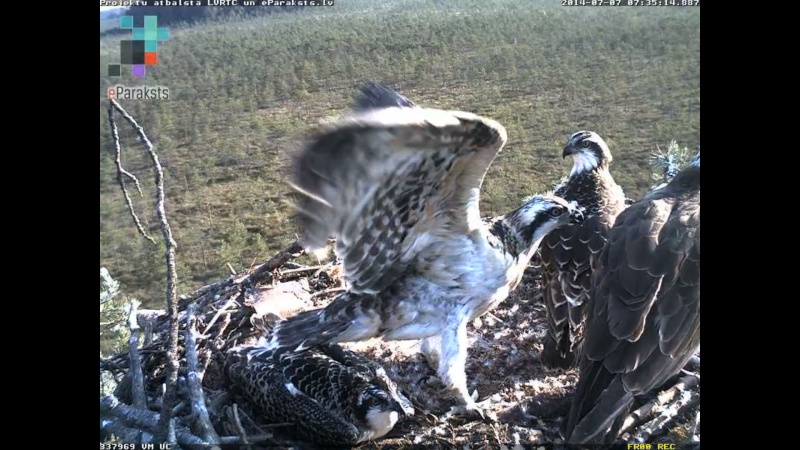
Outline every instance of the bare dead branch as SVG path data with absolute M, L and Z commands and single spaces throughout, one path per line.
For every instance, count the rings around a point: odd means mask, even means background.
M 698 410 L 695 418 L 695 422 L 693 426 L 691 440 L 694 442 L 699 442 L 700 440 L 700 411 Z
M 176 399 L 176 385 L 179 366 L 177 349 L 178 343 L 178 305 L 176 288 L 177 282 L 177 275 L 175 255 L 175 249 L 177 245 L 173 238 L 171 228 L 167 219 L 165 208 L 164 174 L 158 156 L 153 149 L 153 146 L 143 129 L 132 116 L 127 113 L 115 99 L 109 99 L 110 104 L 133 126 L 152 161 L 155 174 L 155 180 L 157 195 L 156 210 L 166 248 L 165 256 L 168 271 L 166 291 L 167 309 L 170 320 L 170 326 L 167 341 L 167 356 L 166 389 L 162 399 L 162 412 L 160 418 L 160 431 L 156 434 L 161 441 L 168 439 L 170 426 L 170 415 Z M 114 116 L 111 111 L 109 116 Z
M 272 280 L 272 272 L 291 259 L 305 254 L 303 247 L 296 241 L 295 241 L 268 261 L 257 268 L 252 272 L 246 276 L 234 280 L 234 284 L 240 285 L 253 286 L 262 280 L 267 279 Z
M 219 437 L 213 427 L 206 408 L 205 399 L 202 386 L 202 380 L 198 368 L 196 329 L 197 324 L 196 311 L 196 304 L 191 304 L 188 308 L 187 324 L 185 341 L 187 369 L 187 379 L 191 401 L 192 408 L 192 412 L 197 418 L 200 430 L 201 436 L 206 442 L 213 444 L 219 443 Z
M 348 289 L 345 287 L 338 287 L 336 288 L 332 288 L 325 290 L 317 292 L 311 295 L 311 298 L 326 296 L 331 294 L 335 294 L 343 292 L 344 292 Z
M 689 391 L 683 391 L 674 402 L 668 404 L 658 416 L 650 422 L 640 428 L 635 437 L 635 441 L 642 443 L 646 442 L 652 437 L 660 436 L 666 432 L 668 428 L 684 411 L 697 405 L 700 401 L 700 395 L 695 392 Z
M 138 349 L 139 339 L 139 326 L 137 318 L 137 312 L 140 301 L 134 300 L 130 303 L 129 322 L 130 336 L 128 341 L 130 364 L 131 388 L 131 394 L 133 402 L 133 406 L 140 409 L 147 409 L 147 403 L 144 385 L 144 378 L 142 369 L 141 360 Z
M 142 196 L 141 188 L 138 180 L 135 176 L 124 169 L 121 162 L 121 147 L 117 127 L 114 118 L 112 103 L 109 103 L 108 116 L 111 130 L 112 140 L 115 152 L 115 163 L 117 170 L 117 181 L 123 193 L 126 204 L 139 233 L 146 239 L 155 245 L 156 241 L 152 237 L 148 235 L 135 211 L 133 204 L 124 182 L 124 176 L 131 178 L 134 182 L 139 192 L 140 196 Z
M 232 297 L 224 304 L 222 308 L 219 309 L 208 324 L 203 332 L 203 335 L 206 335 L 210 329 L 216 322 L 219 318 L 227 309 L 236 304 L 236 297 Z
M 231 275 L 233 276 L 237 275 L 237 273 L 236 271 L 230 263 L 226 263 L 226 267 L 227 267 Z
M 238 405 L 234 402 L 232 409 L 233 413 L 234 423 L 241 439 L 244 445 L 249 445 L 250 443 L 247 437 L 247 434 L 241 422 L 238 411 Z
M 152 342 L 152 338 L 153 332 L 156 327 L 159 318 L 167 315 L 166 311 L 160 310 L 142 310 L 140 309 L 137 314 L 137 321 L 140 327 L 144 328 L 144 345 L 147 346 Z
M 689 375 L 683 377 L 671 388 L 660 393 L 657 396 L 634 411 L 626 418 L 620 430 L 620 434 L 627 432 L 648 419 L 654 414 L 657 408 L 670 402 L 696 386 L 700 380 L 695 376 Z
M 146 430 L 154 434 L 160 428 L 159 424 L 160 414 L 152 411 L 138 409 L 120 402 L 115 396 L 110 395 L 100 399 L 100 412 L 101 416 L 107 416 L 121 420 L 125 426 Z M 174 430 L 175 436 L 178 443 L 186 445 L 202 445 L 206 443 L 200 437 L 196 436 L 186 427 L 179 424 L 174 424 Z
M 113 420 L 109 420 L 107 424 L 103 428 L 103 429 L 116 435 L 122 442 L 131 443 L 145 442 L 153 439 L 152 434 L 144 432 L 138 428 L 134 428 L 124 425 L 121 421 Z
M 312 266 L 296 268 L 292 269 L 285 270 L 281 270 L 280 273 L 282 277 L 289 275 L 296 274 L 304 273 L 318 270 L 327 266 L 325 265 L 315 265 L 317 266 Z
M 220 438 L 220 443 L 224 445 L 232 445 L 254 443 L 269 441 L 273 439 L 272 435 L 257 435 L 253 436 L 226 436 Z

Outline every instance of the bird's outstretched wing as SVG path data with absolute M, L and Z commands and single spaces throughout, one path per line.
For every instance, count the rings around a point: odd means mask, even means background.
M 312 248 L 323 248 L 330 236 L 337 237 L 337 254 L 342 258 L 346 280 L 353 293 L 376 293 L 382 291 L 400 275 L 421 251 L 441 239 L 452 239 L 452 235 L 466 234 L 480 227 L 479 193 L 486 171 L 506 140 L 506 131 L 499 123 L 470 113 L 418 108 L 393 107 L 365 111 L 332 125 L 317 134 L 296 160 L 293 186 L 301 195 L 298 205 L 298 218 L 305 246 Z
M 699 343 L 700 315 L 700 198 L 698 169 L 696 190 L 687 194 L 678 191 L 683 178 L 680 174 L 665 188 L 652 192 L 619 215 L 599 259 L 590 294 L 590 304 L 582 350 L 585 357 L 581 366 L 581 374 L 567 426 L 567 437 L 571 443 L 588 443 L 610 427 L 629 406 L 634 396 L 658 387 L 684 366 Z
M 355 109 L 363 111 L 376 108 L 399 107 L 416 107 L 415 103 L 409 99 L 388 87 L 367 80 L 360 88 L 360 92 L 356 100 Z

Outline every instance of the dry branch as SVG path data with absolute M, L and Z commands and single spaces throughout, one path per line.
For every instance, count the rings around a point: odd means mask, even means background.
M 683 391 L 674 403 L 670 404 L 654 419 L 639 429 L 634 440 L 641 443 L 647 442 L 652 437 L 659 436 L 665 433 L 672 422 L 686 410 L 699 404 L 700 400 L 699 394 L 691 391 Z
M 140 302 L 133 300 L 130 305 L 129 319 L 130 337 L 128 341 L 130 362 L 131 386 L 131 394 L 133 401 L 133 407 L 146 410 L 147 406 L 146 396 L 144 386 L 144 378 L 141 365 L 141 361 L 138 350 L 139 338 L 139 326 L 137 318 L 137 310 Z
M 219 443 L 219 437 L 214 429 L 209 417 L 208 409 L 206 409 L 205 398 L 202 387 L 202 376 L 198 368 L 197 348 L 196 313 L 196 305 L 193 304 L 188 307 L 188 313 L 185 342 L 186 350 L 187 372 L 187 379 L 191 400 L 192 412 L 197 418 L 201 432 L 201 436 L 206 442 L 214 444 Z
M 167 342 L 167 361 L 166 388 L 162 400 L 162 413 L 160 417 L 160 429 L 157 435 L 159 440 L 172 442 L 170 430 L 170 417 L 176 397 L 176 385 L 179 366 L 177 350 L 178 342 L 178 306 L 176 289 L 177 277 L 175 254 L 176 243 L 173 238 L 170 226 L 166 216 L 165 205 L 164 175 L 158 156 L 153 149 L 152 144 L 141 126 L 114 99 L 109 99 L 109 117 L 113 125 L 113 114 L 112 107 L 120 113 L 136 131 L 146 151 L 151 159 L 154 171 L 157 197 L 156 210 L 166 248 L 165 256 L 168 271 L 166 291 L 167 309 L 170 321 L 170 327 Z M 118 135 L 114 145 L 120 149 Z
M 679 410 L 684 410 L 687 402 L 691 397 L 697 395 L 691 390 L 700 383 L 700 378 L 694 375 L 687 375 L 680 378 L 674 386 L 658 394 L 651 400 L 638 408 L 626 417 L 620 429 L 620 435 L 631 431 L 636 427 L 645 422 L 659 411 L 657 410 L 662 408 L 662 413 L 653 421 L 642 427 L 637 436 L 637 440 L 643 436 L 647 438 L 658 435 L 678 414 Z M 699 394 L 696 402 L 700 401 Z M 692 402 L 692 406 L 696 403 Z
M 658 394 L 657 396 L 634 411 L 626 418 L 620 430 L 620 434 L 627 432 L 648 419 L 654 414 L 657 408 L 666 405 L 677 397 L 679 398 L 693 388 L 699 383 L 699 378 L 692 375 L 688 375 L 683 377 L 673 386 L 669 389 Z
M 345 291 L 348 289 L 345 287 L 336 287 L 338 288 L 333 288 L 318 292 L 312 294 L 312 298 L 317 297 L 325 296 L 333 294 L 337 294 Z
M 138 409 L 122 403 L 113 395 L 109 395 L 100 399 L 100 412 L 101 416 L 108 416 L 122 421 L 122 424 L 128 427 L 146 430 L 154 434 L 159 428 L 160 414 L 152 411 Z M 196 436 L 186 427 L 182 425 L 175 425 L 175 433 L 178 443 L 190 445 L 202 445 L 206 443 L 200 437 Z
M 124 169 L 121 162 L 121 147 L 118 132 L 113 113 L 113 103 L 109 103 L 108 116 L 111 130 L 112 140 L 115 152 L 115 163 L 117 170 L 117 181 L 123 193 L 126 204 L 139 233 L 153 244 L 157 243 L 152 237 L 148 235 L 135 211 L 133 204 L 124 182 L 124 176 L 126 176 L 134 181 L 141 197 L 142 195 L 141 187 L 138 180 L 135 176 Z

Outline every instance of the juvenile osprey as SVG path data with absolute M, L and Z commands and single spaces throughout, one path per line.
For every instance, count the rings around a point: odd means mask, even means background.
M 400 419 L 412 416 L 415 412 L 408 399 L 402 395 L 381 366 L 337 345 L 322 345 L 312 350 L 300 353 L 284 353 L 277 357 L 260 346 L 244 346 L 228 352 L 224 367 L 225 374 L 234 391 L 272 423 L 290 423 L 286 430 L 299 439 L 330 445 L 351 445 L 380 438 L 390 431 Z
M 591 131 L 579 131 L 569 136 L 567 145 L 563 149 L 562 157 L 572 156 L 574 163 L 568 179 L 555 188 L 554 194 L 570 201 L 574 201 L 585 210 L 587 217 L 583 223 L 563 227 L 547 236 L 540 247 L 543 273 L 542 283 L 549 328 L 541 358 L 542 363 L 549 368 L 571 368 L 575 360 L 574 349 L 579 342 L 582 333 L 586 294 L 591 285 L 591 275 L 594 261 L 605 244 L 610 229 L 619 213 L 627 206 L 624 194 L 609 172 L 612 156 L 607 145 L 599 135 Z
M 424 339 L 423 350 L 444 384 L 456 394 L 462 406 L 455 411 L 483 414 L 468 391 L 465 369 L 467 350 L 467 323 L 495 307 L 518 285 L 525 268 L 545 234 L 582 217 L 580 211 L 559 197 L 536 195 L 489 227 L 483 225 L 479 211 L 479 191 L 488 168 L 506 141 L 506 130 L 495 121 L 464 112 L 402 107 L 364 110 L 318 133 L 296 161 L 294 186 L 302 195 L 298 215 L 307 248 L 324 247 L 330 234 L 337 236 L 336 253 L 342 259 L 348 290 L 323 309 L 301 313 L 278 324 L 268 348 L 298 352 L 328 342 L 360 341 L 379 336 L 389 340 Z
M 615 438 L 634 397 L 657 388 L 682 369 L 700 344 L 700 158 L 698 153 L 689 166 L 681 171 L 665 186 L 651 192 L 618 216 L 594 273 L 582 350 L 579 380 L 567 423 L 565 437 L 570 444 L 611 443 Z

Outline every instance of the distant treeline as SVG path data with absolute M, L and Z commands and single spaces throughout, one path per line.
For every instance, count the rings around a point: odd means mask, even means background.
M 229 18 L 243 18 L 297 11 L 305 8 L 296 6 L 276 6 L 267 8 L 260 6 L 214 7 L 204 6 L 200 7 L 192 6 L 131 6 L 124 14 L 134 16 L 134 26 L 139 27 L 143 26 L 143 16 L 154 15 L 158 16 L 158 25 L 193 24 L 210 20 Z M 100 32 L 100 36 L 130 31 L 117 28 Z

